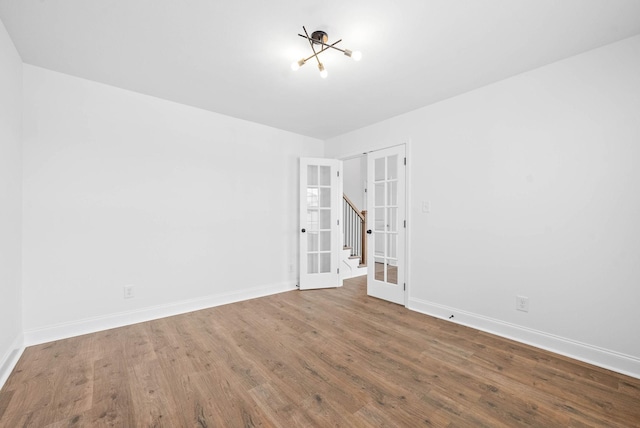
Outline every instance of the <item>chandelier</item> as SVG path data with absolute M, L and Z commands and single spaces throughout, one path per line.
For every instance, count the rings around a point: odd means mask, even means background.
M 314 31 L 310 37 L 305 27 L 303 25 L 304 34 L 297 34 L 301 37 L 307 39 L 312 50 L 313 54 L 308 57 L 295 62 L 291 66 L 292 70 L 297 70 L 308 61 L 314 58 L 317 60 L 321 78 L 327 78 L 327 71 L 319 58 L 320 53 L 333 49 L 341 52 L 345 55 L 357 61 L 361 60 L 362 54 L 358 51 L 353 51 L 346 49 L 341 49 L 335 46 L 343 40 L 341 39 L 331 44 L 328 44 L 328 36 L 326 32 L 322 31 Z

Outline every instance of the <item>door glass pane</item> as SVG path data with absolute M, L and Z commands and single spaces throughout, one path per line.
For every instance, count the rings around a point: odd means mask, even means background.
M 318 273 L 318 256 L 320 256 L 316 253 L 310 253 L 308 254 L 307 255 L 307 273 L 311 274 L 316 273 Z
M 395 259 L 389 259 L 387 265 L 386 264 L 387 270 L 387 282 L 389 283 L 396 284 L 398 283 L 397 278 L 397 260 Z
M 379 233 L 375 240 L 375 244 L 374 253 L 375 261 L 378 262 L 378 261 L 382 262 L 385 254 L 385 244 L 384 246 L 385 240 L 384 235 L 383 233 Z
M 397 243 L 398 235 L 395 233 L 389 233 L 391 234 L 387 234 L 387 251 L 386 256 L 392 258 L 397 258 Z
M 307 245 L 309 253 L 310 252 L 314 252 L 318 251 L 318 244 L 319 246 L 318 237 L 318 232 L 316 232 L 308 231 L 307 241 L 308 245 Z
M 398 155 L 388 156 L 387 169 L 387 179 L 396 179 L 398 175 L 397 176 L 398 170 Z
M 397 214 L 397 208 L 388 208 L 387 211 L 387 219 L 388 231 L 393 232 L 397 232 L 399 227 L 398 223 Z
M 386 228 L 385 209 L 386 208 L 375 208 L 374 230 L 377 232 L 384 232 Z
M 331 168 L 328 166 L 320 166 L 320 185 L 325 186 L 329 186 L 331 183 Z
M 376 182 L 374 191 L 375 193 L 375 206 L 380 207 L 385 205 L 385 183 L 383 182 L 381 183 L 377 183 Z
M 318 166 L 316 165 L 308 165 L 307 168 L 307 183 L 308 185 L 317 186 L 318 184 Z
M 381 181 L 385 179 L 385 157 L 381 158 L 375 159 L 374 172 L 374 180 L 377 181 Z
M 324 232 L 320 232 L 320 251 L 331 251 L 331 231 L 322 231 Z
M 384 260 L 383 258 L 381 262 L 377 261 L 375 263 L 375 280 L 382 281 L 386 280 L 385 279 L 385 271 L 386 263 L 385 265 Z
M 307 229 L 310 231 L 317 231 L 319 228 L 319 214 L 317 210 L 308 210 L 307 215 Z
M 320 229 L 326 230 L 327 229 L 331 229 L 331 211 L 329 210 L 321 210 L 320 213 Z
M 317 207 L 319 202 L 319 189 L 315 188 L 307 188 L 307 207 Z
M 387 183 L 387 205 L 394 206 L 398 205 L 397 204 L 397 185 L 398 185 L 397 181 L 392 181 Z
M 331 207 L 331 189 L 329 188 L 320 188 L 319 191 L 320 191 L 319 198 L 320 207 Z
M 326 273 L 330 272 L 331 268 L 331 254 L 329 253 L 321 253 L 319 254 L 320 258 L 320 267 L 319 272 L 322 273 Z

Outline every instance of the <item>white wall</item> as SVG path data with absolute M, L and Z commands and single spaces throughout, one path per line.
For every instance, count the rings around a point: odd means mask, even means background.
M 409 307 L 443 317 L 453 313 L 457 321 L 512 337 L 640 377 L 640 170 L 640 36 L 562 61 L 327 141 L 326 155 L 340 157 L 410 141 L 410 257 Z M 530 312 L 515 311 L 515 295 L 529 296 Z M 422 213 L 422 201 L 431 201 L 431 213 Z
M 321 141 L 30 66 L 24 64 L 24 319 L 26 340 L 32 343 L 229 301 L 290 289 L 296 285 L 298 252 L 298 156 L 321 156 L 324 148 Z M 123 299 L 123 286 L 135 285 L 135 298 Z
M 360 211 L 367 209 L 365 199 L 366 166 L 366 156 L 363 155 L 358 157 L 348 159 L 343 161 L 343 169 L 344 173 L 343 186 L 343 191 Z
M 17 351 L 22 345 L 21 274 L 21 214 L 22 210 L 21 193 L 22 186 L 21 147 L 22 62 L 2 22 L 0 20 L 0 386 L 3 384 Z

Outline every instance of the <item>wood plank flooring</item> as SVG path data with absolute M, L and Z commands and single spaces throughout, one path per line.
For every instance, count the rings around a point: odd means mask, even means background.
M 640 427 L 640 381 L 518 343 L 407 310 L 402 307 L 366 296 L 365 276 L 346 281 L 344 288 L 285 293 L 31 347 L 26 350 L 0 393 L 0 427 L 66 427 L 85 426 L 152 427 L 323 427 L 332 426 L 359 427 L 506 427 L 527 426 L 550 427 Z

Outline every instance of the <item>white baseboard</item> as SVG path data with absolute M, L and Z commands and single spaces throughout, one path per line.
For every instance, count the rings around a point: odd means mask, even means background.
M 414 298 L 410 298 L 408 308 L 415 311 L 470 327 L 562 355 L 597 366 L 640 379 L 640 358 L 627 355 L 543 332 L 475 314 Z M 454 315 L 454 319 L 449 319 L 450 315 Z
M 272 284 L 235 292 L 207 296 L 200 298 L 187 300 L 130 311 L 83 319 L 76 321 L 49 326 L 42 328 L 24 331 L 24 345 L 29 346 L 96 332 L 152 320 L 186 313 L 222 305 L 294 290 L 296 290 L 296 282 L 287 282 L 278 284 Z
M 17 363 L 25 348 L 23 334 L 19 334 L 15 339 L 10 347 L 0 361 L 0 390 L 3 387 L 9 376 Z

